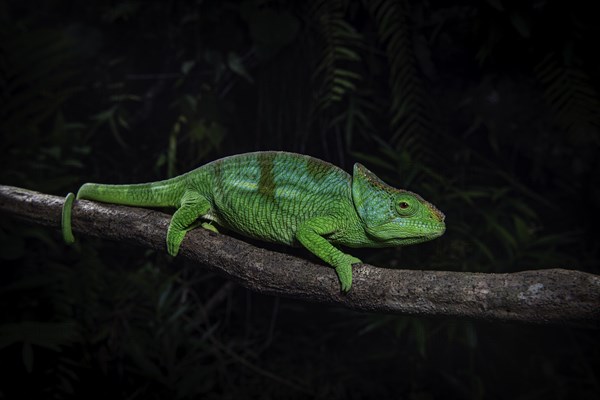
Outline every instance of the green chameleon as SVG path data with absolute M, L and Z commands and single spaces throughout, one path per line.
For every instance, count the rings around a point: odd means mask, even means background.
M 353 177 L 334 165 L 309 156 L 284 152 L 267 151 L 236 155 L 213 161 L 185 174 L 166 180 L 142 184 L 116 185 L 85 183 L 78 192 L 77 198 L 131 206 L 176 207 L 168 229 L 166 241 L 168 253 L 173 256 L 177 254 L 186 232 L 196 227 L 200 221 L 202 227 L 218 233 L 213 223 L 252 238 L 294 246 L 301 245 L 335 268 L 343 292 L 349 291 L 352 284 L 352 265 L 362 263 L 359 259 L 339 250 L 336 245 L 351 247 L 388 247 L 421 243 L 440 236 L 445 232 L 444 214 L 416 194 L 387 185 L 359 163 L 354 164 Z M 63 237 L 67 243 L 73 243 L 74 239 L 71 229 L 71 211 L 74 195 L 69 193 L 64 204 L 62 221 Z

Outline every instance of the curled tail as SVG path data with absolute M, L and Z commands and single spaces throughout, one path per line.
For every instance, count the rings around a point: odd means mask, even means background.
M 68 193 L 66 197 L 63 205 L 61 223 L 63 239 L 67 244 L 72 244 L 75 240 L 72 232 L 71 221 L 71 213 L 73 201 L 76 196 L 72 193 Z

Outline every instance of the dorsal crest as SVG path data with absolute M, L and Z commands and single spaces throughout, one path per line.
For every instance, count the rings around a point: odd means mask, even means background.
M 357 181 L 361 183 L 361 187 L 363 185 L 376 188 L 375 187 L 386 190 L 397 190 L 390 186 L 384 182 L 373 173 L 360 163 L 355 163 L 353 173 L 353 181 Z

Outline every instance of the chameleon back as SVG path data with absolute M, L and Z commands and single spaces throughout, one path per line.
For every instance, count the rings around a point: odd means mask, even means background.
M 348 208 L 353 209 L 351 193 L 351 176 L 340 168 L 318 159 L 308 156 L 283 152 L 260 152 L 232 156 L 215 161 L 202 167 L 208 173 L 203 176 L 211 182 L 197 182 L 195 189 L 212 200 L 214 211 L 204 217 L 243 235 L 282 244 L 294 245 L 296 229 L 303 221 L 319 216 L 338 215 L 343 218 L 347 213 Z

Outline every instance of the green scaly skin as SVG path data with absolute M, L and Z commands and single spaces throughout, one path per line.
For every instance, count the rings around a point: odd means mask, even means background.
M 168 180 L 143 184 L 124 185 L 84 184 L 78 192 L 77 199 L 86 199 L 122 205 L 176 208 L 167 232 L 167 247 L 169 255 L 176 256 L 187 231 L 196 227 L 198 219 L 204 228 L 218 232 L 213 223 L 252 238 L 293 246 L 301 245 L 335 268 L 343 292 L 349 291 L 352 284 L 352 265 L 362 263 L 359 259 L 339 250 L 336 246 L 359 247 L 389 247 L 421 243 L 441 236 L 445 230 L 444 215 L 432 205 L 416 194 L 389 186 L 360 164 L 355 164 L 352 176 L 332 164 L 304 155 L 282 152 L 255 152 L 223 158 L 204 165 L 190 172 Z M 74 241 L 71 229 L 71 209 L 74 194 L 68 195 L 63 208 L 63 237 L 68 244 Z

